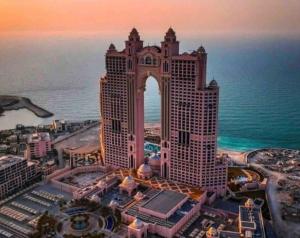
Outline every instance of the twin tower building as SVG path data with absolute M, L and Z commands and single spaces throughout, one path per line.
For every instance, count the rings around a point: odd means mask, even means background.
M 207 53 L 202 46 L 190 53 L 179 53 L 179 41 L 177 41 L 175 32 L 170 28 L 167 32 L 160 46 L 144 46 L 137 30 L 135 28 L 131 31 L 123 51 L 117 51 L 114 45 L 110 45 L 106 55 L 106 75 L 100 81 L 101 126 L 100 133 L 100 149 L 106 165 L 119 168 L 130 168 L 137 169 L 144 161 L 144 94 L 146 81 L 149 76 L 154 77 L 158 82 L 161 99 L 161 143 L 160 176 L 167 179 L 202 188 L 208 191 L 216 192 L 220 195 L 225 194 L 227 179 L 227 166 L 225 160 L 217 158 L 217 138 L 219 87 L 214 79 L 208 85 L 206 81 Z

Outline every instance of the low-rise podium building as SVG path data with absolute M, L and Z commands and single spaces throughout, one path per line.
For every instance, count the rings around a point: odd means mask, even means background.
M 1 199 L 11 194 L 16 191 L 27 183 L 34 179 L 37 174 L 37 168 L 35 163 L 28 161 L 22 157 L 11 155 L 8 155 L 0 157 L 0 197 Z

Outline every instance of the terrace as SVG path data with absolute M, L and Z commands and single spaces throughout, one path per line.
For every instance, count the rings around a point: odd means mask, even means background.
M 186 185 L 172 181 L 158 177 L 153 177 L 150 179 L 145 180 L 143 179 L 139 179 L 136 174 L 131 171 L 127 169 L 121 169 L 119 170 L 114 171 L 115 176 L 116 175 L 122 180 L 127 176 L 131 175 L 132 176 L 133 176 L 136 182 L 146 187 L 149 187 L 155 189 L 164 190 L 168 190 L 176 192 L 185 194 L 195 200 L 202 200 L 204 195 L 206 198 L 206 192 L 203 191 L 198 188 Z
M 96 184 L 99 180 L 105 176 L 105 173 L 101 171 L 94 171 L 96 172 L 82 173 L 77 173 L 75 177 L 74 175 L 76 174 L 61 179 L 61 182 L 72 185 L 79 188 L 84 188 L 92 184 Z

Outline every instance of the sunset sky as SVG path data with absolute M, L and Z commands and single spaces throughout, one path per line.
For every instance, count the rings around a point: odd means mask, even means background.
M 296 0 L 153 0 L 149 1 L 141 0 L 112 0 L 108 1 L 100 0 L 0 0 L 0 32 L 22 32 L 26 31 L 39 32 L 117 32 L 121 33 L 126 32 L 133 26 L 146 32 L 159 32 L 164 31 L 170 26 L 182 32 L 198 34 L 202 32 L 257 33 L 292 34 L 300 34 L 300 1 Z

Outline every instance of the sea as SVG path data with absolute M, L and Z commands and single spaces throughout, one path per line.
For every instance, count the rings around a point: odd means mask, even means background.
M 239 151 L 246 151 L 266 147 L 274 147 L 300 149 L 300 37 L 290 36 L 268 36 L 242 35 L 236 36 L 208 35 L 194 35 L 189 37 L 177 35 L 180 41 L 181 52 L 189 52 L 203 45 L 208 53 L 208 64 L 207 81 L 215 79 L 220 87 L 219 133 L 218 144 L 220 148 Z M 99 119 L 99 78 L 105 74 L 105 62 L 104 55 L 109 45 L 112 41 L 118 49 L 123 49 L 125 37 L 96 34 L 70 35 L 48 34 L 40 36 L 15 34 L 0 36 L 0 94 L 9 95 L 18 95 L 30 98 L 33 102 L 55 114 L 52 118 L 41 119 L 25 109 L 6 112 L 0 119 L 0 129 L 14 128 L 16 124 L 34 125 L 50 123 L 54 119 L 76 120 Z M 160 99 L 157 82 L 153 78 L 149 78 L 146 85 L 145 100 L 145 122 L 156 123 L 160 121 Z M 143 40 L 145 45 L 160 44 L 161 38 L 154 36 Z

